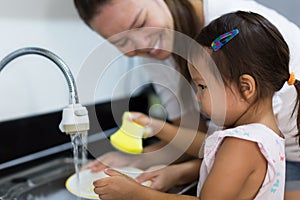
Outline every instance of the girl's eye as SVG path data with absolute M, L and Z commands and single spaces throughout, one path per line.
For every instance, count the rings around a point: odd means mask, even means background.
M 207 88 L 207 86 L 206 85 L 198 84 L 198 88 L 199 87 L 203 90 Z

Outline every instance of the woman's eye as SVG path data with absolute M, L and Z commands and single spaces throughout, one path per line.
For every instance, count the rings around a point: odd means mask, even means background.
M 125 47 L 127 45 L 128 39 L 125 39 L 123 40 L 117 44 L 116 45 L 116 46 L 121 47 Z
M 141 28 L 145 26 L 146 22 L 146 20 L 142 21 L 144 22 L 137 28 Z
M 198 84 L 198 88 L 199 87 L 203 90 L 207 88 L 207 86 L 206 85 Z

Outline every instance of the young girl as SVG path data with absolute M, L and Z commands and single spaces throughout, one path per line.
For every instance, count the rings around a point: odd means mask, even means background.
M 201 108 L 203 112 L 219 125 L 224 125 L 226 129 L 214 133 L 205 140 L 204 158 L 201 165 L 198 196 L 201 199 L 217 200 L 238 199 L 282 200 L 284 195 L 285 165 L 284 139 L 278 127 L 272 108 L 272 98 L 275 92 L 281 89 L 285 82 L 296 87 L 298 95 L 296 104 L 298 106 L 300 90 L 299 83 L 289 71 L 289 49 L 281 34 L 270 22 L 258 14 L 239 11 L 234 13 L 227 14 L 215 20 L 202 30 L 195 40 L 204 47 L 204 52 L 208 53 L 216 65 L 216 68 L 205 60 L 205 56 L 196 49 L 192 49 L 191 53 L 192 59 L 189 69 L 192 79 L 198 86 L 197 99 L 202 104 Z M 140 185 L 133 180 L 111 169 L 104 170 L 110 177 L 94 181 L 95 191 L 101 199 L 193 199 L 197 197 L 162 193 Z M 224 92 L 224 99 L 216 99 L 211 97 L 221 96 Z M 195 171 L 186 172 L 187 177 Z

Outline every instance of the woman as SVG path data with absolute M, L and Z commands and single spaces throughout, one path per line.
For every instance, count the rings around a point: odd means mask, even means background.
M 201 167 L 198 188 L 198 198 L 204 200 L 250 199 L 263 200 L 282 200 L 284 196 L 284 178 L 285 171 L 284 148 L 284 139 L 278 127 L 272 108 L 272 99 L 275 91 L 279 90 L 286 81 L 300 93 L 299 83 L 289 74 L 289 52 L 288 47 L 281 35 L 273 25 L 260 15 L 248 12 L 237 11 L 222 16 L 203 28 L 196 41 L 204 47 L 201 51 L 198 47 L 191 49 L 190 57 L 192 61 L 189 65 L 189 69 L 192 79 L 197 86 L 197 100 L 202 102 L 201 111 L 212 117 L 212 121 L 228 128 L 215 132 L 205 140 L 205 154 Z M 138 184 L 119 173 L 107 169 L 103 171 L 110 177 L 94 181 L 95 191 L 102 200 L 127 199 L 137 200 L 142 199 L 199 199 L 195 197 L 161 193 Z M 225 121 L 223 122 L 223 109 L 211 109 L 220 106 L 220 101 L 214 101 L 215 97 L 224 91 L 225 95 Z M 206 59 L 209 54 L 216 65 L 212 66 Z M 276 55 L 272 60 L 264 58 L 270 55 Z M 278 67 L 274 70 L 275 63 Z M 255 51 L 258 47 L 261 51 Z M 223 98 L 219 95 L 217 99 Z M 246 44 L 248 48 L 243 48 Z M 283 159 L 277 155 L 282 155 Z M 296 102 L 299 102 L 299 96 Z M 223 187 L 227 185 L 231 187 Z
M 296 77 L 300 77 L 300 57 L 295 55 L 300 55 L 300 41 L 297 39 L 300 32 L 299 28 L 280 15 L 276 12 L 263 6 L 252 0 L 230 0 L 226 1 L 210 0 L 151 0 L 153 1 L 145 0 L 75 0 L 75 4 L 81 17 L 92 29 L 105 38 L 109 38 L 114 35 L 127 30 L 144 27 L 156 27 L 169 29 L 179 31 L 193 38 L 201 29 L 202 27 L 221 15 L 238 10 L 253 11 L 265 17 L 275 25 L 282 34 L 288 45 L 291 52 L 290 71 L 295 72 Z M 280 129 L 285 136 L 286 140 L 287 173 L 286 188 L 286 199 L 297 199 L 300 193 L 300 149 L 294 136 L 298 133 L 297 126 L 296 117 L 290 118 L 290 114 L 293 109 L 294 105 L 290 99 L 296 99 L 296 93 L 294 89 L 285 85 L 274 98 L 273 105 L 278 121 Z M 185 77 L 190 80 L 185 62 L 177 56 L 160 49 L 167 49 L 174 48 L 181 45 L 174 42 L 172 37 L 163 32 L 158 32 L 149 37 L 143 32 L 137 30 L 135 34 L 120 38 L 115 38 L 112 43 L 128 56 L 136 56 L 149 57 L 156 60 L 156 62 L 168 63 L 177 62 L 176 66 Z M 189 108 L 181 113 L 179 108 L 175 106 L 170 100 L 170 96 L 163 87 L 156 86 L 156 90 L 162 99 L 163 104 L 166 108 L 171 120 L 177 124 L 180 120 L 181 115 L 187 113 Z M 168 124 L 160 132 L 155 135 L 161 139 L 167 142 L 171 140 L 176 132 L 171 132 L 168 130 L 176 130 L 176 126 Z M 192 155 L 197 155 L 202 142 L 205 136 L 199 133 L 187 152 Z M 157 79 L 165 79 L 173 74 L 162 74 L 152 72 L 153 77 Z M 137 122 L 150 122 L 145 115 L 140 118 L 136 118 Z M 178 84 L 176 82 L 169 87 L 176 89 Z M 149 62 L 149 58 L 143 60 Z

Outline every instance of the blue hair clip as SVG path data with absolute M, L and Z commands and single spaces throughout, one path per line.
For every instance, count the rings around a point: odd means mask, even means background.
M 221 35 L 214 40 L 211 44 L 211 46 L 214 52 L 215 52 L 220 49 L 220 48 L 226 44 L 232 39 L 239 33 L 239 30 L 238 29 L 234 29 L 234 30 L 227 32 Z

